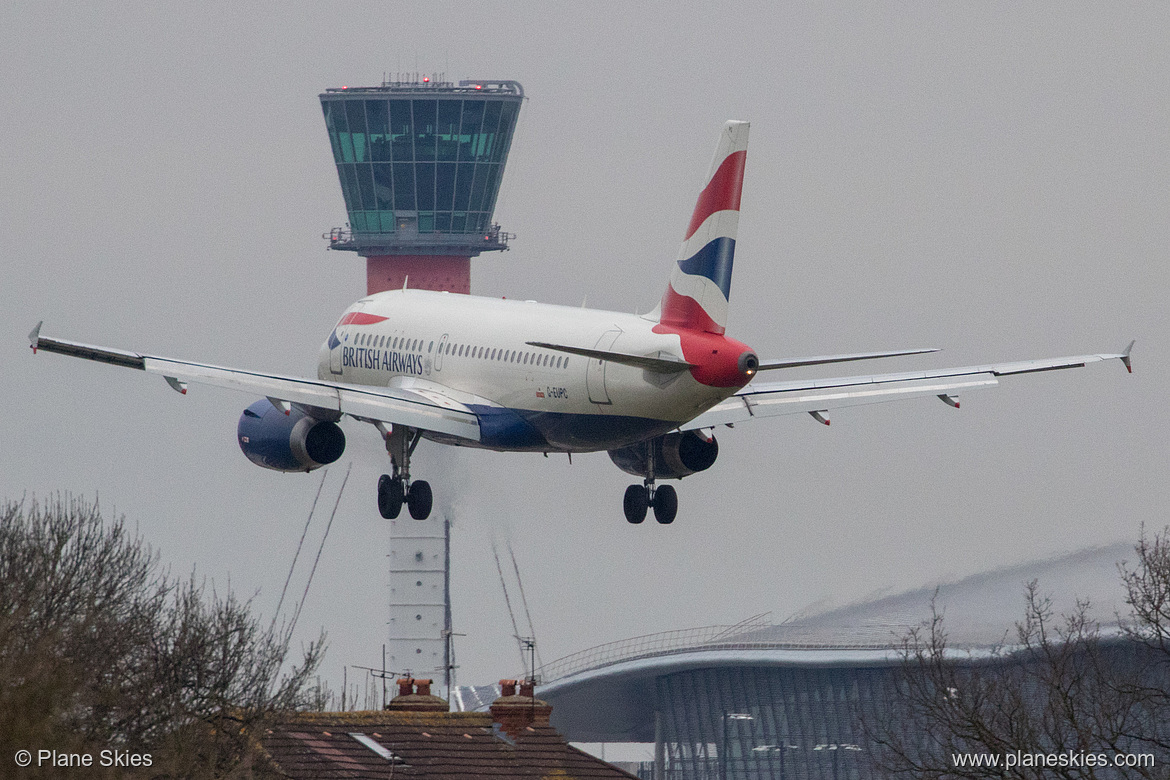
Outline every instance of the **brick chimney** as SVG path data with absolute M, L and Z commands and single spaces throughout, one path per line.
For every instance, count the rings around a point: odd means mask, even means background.
M 552 708 L 549 704 L 534 697 L 534 684 L 530 681 L 519 682 L 519 694 L 516 680 L 500 680 L 501 696 L 491 704 L 490 711 L 493 722 L 500 724 L 501 730 L 513 738 L 523 736 L 528 726 L 549 727 Z
M 392 701 L 385 705 L 385 709 L 401 712 L 449 712 L 449 705 L 447 701 L 431 693 L 432 679 L 423 679 L 401 678 L 397 680 L 399 693 Z

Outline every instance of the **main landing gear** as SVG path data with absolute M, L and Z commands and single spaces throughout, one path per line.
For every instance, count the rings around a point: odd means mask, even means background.
M 633 524 L 643 523 L 649 508 L 653 507 L 655 519 L 660 524 L 671 524 L 677 515 L 678 503 L 676 489 L 670 485 L 665 485 L 655 488 L 653 481 L 648 479 L 644 485 L 630 485 L 625 492 L 623 506 L 626 519 Z
M 647 515 L 648 508 L 653 507 L 655 519 L 658 523 L 665 525 L 673 522 L 677 514 L 678 500 L 675 487 L 667 485 L 655 488 L 655 460 L 654 447 L 647 447 L 646 467 L 643 485 L 630 485 L 625 491 L 623 504 L 624 514 L 630 524 L 641 524 Z
M 410 458 L 421 437 L 421 433 L 401 426 L 388 431 L 379 424 L 379 429 L 383 434 L 392 462 L 392 474 L 383 474 L 379 479 L 377 491 L 377 502 L 380 515 L 386 519 L 396 519 L 405 503 L 412 518 L 422 520 L 429 516 L 433 503 L 433 495 L 429 483 L 421 480 L 411 482 L 409 471 Z

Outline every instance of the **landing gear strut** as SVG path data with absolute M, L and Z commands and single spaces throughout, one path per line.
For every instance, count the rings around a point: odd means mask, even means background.
M 386 519 L 396 519 L 405 503 L 412 518 L 422 520 L 429 516 L 433 503 L 433 495 L 429 483 L 421 480 L 411 482 L 409 468 L 410 457 L 422 436 L 420 432 L 400 426 L 388 431 L 380 424 L 379 429 L 383 434 L 392 463 L 392 474 L 383 474 L 378 480 L 377 501 L 380 515 Z
M 623 507 L 626 520 L 632 524 L 641 524 L 646 517 L 649 508 L 653 508 L 655 519 L 658 523 L 665 525 L 673 522 L 677 514 L 678 504 L 677 492 L 673 486 L 667 485 L 655 488 L 653 448 L 649 450 L 647 475 L 643 485 L 629 485 L 624 493 Z

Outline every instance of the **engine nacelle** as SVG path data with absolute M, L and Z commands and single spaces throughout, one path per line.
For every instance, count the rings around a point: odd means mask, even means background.
M 620 469 L 636 476 L 649 477 L 649 456 L 652 450 L 654 457 L 654 475 L 656 479 L 681 478 L 708 468 L 715 463 L 718 453 L 718 444 L 714 437 L 707 438 L 695 431 L 681 433 L 670 433 L 645 442 L 619 449 L 609 451 L 610 458 Z
M 246 457 L 257 465 L 282 472 L 311 471 L 339 460 L 345 449 L 345 435 L 335 422 L 318 420 L 293 407 L 287 416 L 267 399 L 261 399 L 247 408 L 240 417 L 237 431 L 239 446 Z

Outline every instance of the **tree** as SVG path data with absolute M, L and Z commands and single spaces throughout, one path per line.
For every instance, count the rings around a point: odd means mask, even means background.
M 1131 614 L 1120 619 L 1121 630 L 1106 632 L 1090 616 L 1090 603 L 1078 602 L 1070 614 L 1057 616 L 1035 580 L 1025 588 L 1025 614 L 1016 627 L 1015 638 L 982 654 L 956 653 L 949 648 L 942 615 L 933 606 L 931 619 L 905 637 L 902 644 L 903 670 L 892 694 L 894 706 L 880 718 L 870 714 L 863 725 L 875 749 L 877 773 L 890 777 L 941 778 L 1052 778 L 1167 777 L 1170 770 L 1170 675 L 1170 542 L 1166 532 L 1148 541 L 1143 530 L 1135 568 L 1120 567 Z M 956 755 L 999 756 L 999 766 L 959 766 Z M 1112 767 L 1114 755 L 1154 755 L 1141 766 Z M 1041 764 L 1038 756 L 1057 756 Z
M 323 640 L 308 645 L 299 663 L 283 673 L 290 635 L 262 627 L 246 602 L 229 592 L 222 596 L 191 579 L 177 582 L 161 571 L 158 557 L 139 537 L 128 532 L 122 519 L 104 520 L 96 503 L 60 496 L 51 501 L 6 502 L 0 508 L 0 760 L 7 761 L 20 749 L 99 753 L 102 749 L 152 753 L 151 777 L 221 777 L 248 766 L 256 747 L 252 736 L 268 716 L 305 705 L 310 680 L 323 654 Z M 127 770 L 69 770 L 71 776 L 119 776 Z

